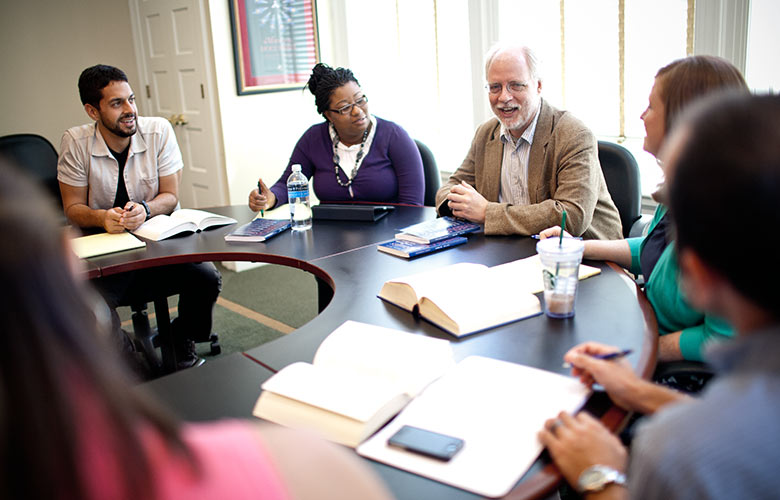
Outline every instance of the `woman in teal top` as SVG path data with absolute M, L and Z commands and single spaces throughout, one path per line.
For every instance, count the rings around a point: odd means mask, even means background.
M 733 336 L 731 327 L 722 320 L 700 312 L 690 306 L 679 286 L 679 272 L 674 244 L 667 230 L 667 210 L 664 204 L 664 190 L 662 186 L 653 196 L 659 204 L 645 237 L 609 241 L 589 240 L 585 242 L 584 258 L 613 261 L 637 274 L 645 276 L 645 292 L 655 311 L 659 330 L 659 361 L 674 361 L 684 359 L 702 361 L 702 347 L 710 341 Z M 646 131 L 643 148 L 657 157 L 667 135 L 682 111 L 696 99 L 719 90 L 734 89 L 749 91 L 742 75 L 732 64 L 723 59 L 711 56 L 692 56 L 672 62 L 659 70 L 649 97 L 648 107 L 641 115 Z M 541 232 L 539 236 L 543 238 L 560 235 L 560 228 L 554 227 Z

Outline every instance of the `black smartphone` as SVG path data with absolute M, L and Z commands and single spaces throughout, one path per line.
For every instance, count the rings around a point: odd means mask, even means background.
M 397 447 L 443 461 L 448 461 L 457 454 L 464 444 L 463 440 L 458 438 L 411 426 L 405 425 L 388 439 L 388 444 Z

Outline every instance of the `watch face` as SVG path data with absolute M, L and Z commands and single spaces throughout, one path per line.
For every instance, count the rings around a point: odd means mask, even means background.
M 589 490 L 599 489 L 604 486 L 607 480 L 603 470 L 599 468 L 590 468 L 584 471 L 580 477 L 580 482 L 584 489 Z
M 625 476 L 621 473 L 613 468 L 601 465 L 596 465 L 589 468 L 582 472 L 578 480 L 578 485 L 580 492 L 597 492 L 602 490 L 608 485 L 614 483 L 621 484 L 625 484 Z

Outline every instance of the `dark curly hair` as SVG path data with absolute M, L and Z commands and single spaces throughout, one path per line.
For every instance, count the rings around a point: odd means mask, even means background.
M 324 116 L 324 112 L 329 110 L 331 96 L 336 89 L 350 82 L 354 82 L 359 86 L 360 84 L 350 69 L 340 67 L 335 69 L 323 63 L 318 63 L 313 67 L 311 75 L 306 85 L 310 91 L 315 97 L 315 103 L 317 107 L 317 111 Z
M 102 89 L 109 85 L 113 81 L 129 81 L 126 75 L 121 69 L 108 65 L 98 64 L 84 70 L 80 75 L 78 83 L 79 92 L 82 104 L 89 104 L 99 109 L 99 104 L 102 97 Z

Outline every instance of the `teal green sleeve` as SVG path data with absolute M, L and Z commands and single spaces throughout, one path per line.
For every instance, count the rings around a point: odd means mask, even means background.
M 704 347 L 710 343 L 724 340 L 733 337 L 733 330 L 724 320 L 710 316 L 705 316 L 704 323 L 690 328 L 683 329 L 680 336 L 679 345 L 684 359 L 698 361 L 703 361 L 703 355 Z
M 632 238 L 627 238 L 626 241 L 628 243 L 631 255 L 631 266 L 629 270 L 632 274 L 637 275 L 641 274 L 640 253 L 641 245 L 645 237 L 634 237 Z

